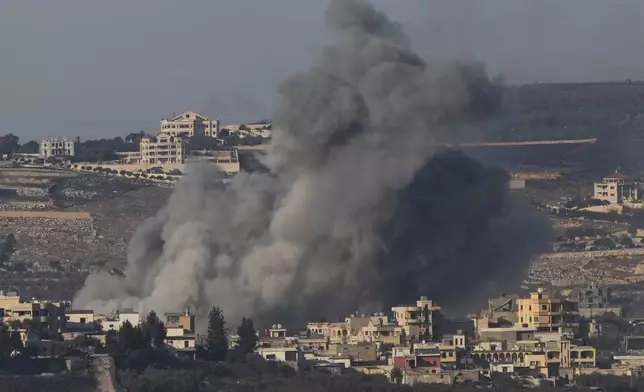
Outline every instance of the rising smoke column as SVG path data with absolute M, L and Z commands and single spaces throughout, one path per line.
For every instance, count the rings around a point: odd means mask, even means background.
M 359 308 L 383 310 L 395 303 L 412 301 L 420 294 L 464 306 L 474 290 L 482 290 L 490 281 L 513 278 L 525 270 L 532 254 L 539 250 L 544 231 L 541 219 L 525 216 L 506 193 L 507 174 L 484 166 L 454 151 L 437 151 L 436 145 L 470 137 L 472 122 L 494 114 L 499 107 L 499 91 L 481 66 L 457 65 L 447 72 L 435 72 L 411 50 L 403 29 L 364 0 L 331 0 L 327 13 L 328 26 L 337 33 L 336 43 L 323 49 L 311 70 L 290 77 L 280 88 L 281 103 L 274 119 L 274 137 L 265 159 L 270 174 L 239 174 L 225 188 L 212 168 L 191 166 L 185 179 L 179 182 L 166 207 L 142 225 L 131 241 L 124 279 L 106 274 L 90 275 L 74 301 L 75 306 L 105 311 L 125 307 L 162 312 L 181 310 L 189 306 L 203 315 L 212 304 L 220 304 L 232 322 L 247 314 L 265 321 L 299 322 L 313 316 L 340 317 Z

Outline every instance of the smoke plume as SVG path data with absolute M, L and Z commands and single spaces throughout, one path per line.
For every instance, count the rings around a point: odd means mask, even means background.
M 274 134 L 264 162 L 271 173 L 239 174 L 225 187 L 212 167 L 191 166 L 185 179 L 179 182 L 166 207 L 142 225 L 131 241 L 124 279 L 104 274 L 90 275 L 75 299 L 75 305 L 105 311 L 125 307 L 161 313 L 190 307 L 203 314 L 213 303 L 221 306 L 232 323 L 245 314 L 264 321 L 299 322 L 309 317 L 340 317 L 357 309 L 384 310 L 393 304 L 414 301 L 418 295 L 427 295 L 447 305 L 470 306 L 472 294 L 495 281 L 507 281 L 525 271 L 531 256 L 540 249 L 544 226 L 539 217 L 530 214 L 506 193 L 507 175 L 501 170 L 487 167 L 455 151 L 439 151 L 437 146 L 471 136 L 472 122 L 495 114 L 500 104 L 499 90 L 480 65 L 455 65 L 447 72 L 434 71 L 412 51 L 401 26 L 363 0 L 331 0 L 327 13 L 328 26 L 337 33 L 335 44 L 324 48 L 312 69 L 288 79 L 282 86 L 280 107 L 274 118 Z

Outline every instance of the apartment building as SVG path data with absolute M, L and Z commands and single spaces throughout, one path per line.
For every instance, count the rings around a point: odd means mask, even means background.
M 517 308 L 516 327 L 531 328 L 538 332 L 555 331 L 574 332 L 578 331 L 579 325 L 579 312 L 578 303 L 547 293 L 542 288 L 536 292 L 530 293 L 529 297 L 516 299 Z
M 0 291 L 0 322 L 5 323 L 18 322 L 22 323 L 27 322 L 31 322 L 38 325 L 40 332 L 46 335 L 53 336 L 61 333 L 64 327 L 66 320 L 65 312 L 67 304 L 61 302 L 57 302 L 26 300 L 19 296 L 17 292 L 8 292 Z
M 160 132 L 174 137 L 181 136 L 191 137 L 198 136 L 218 137 L 220 131 L 219 126 L 220 123 L 218 119 L 212 120 L 209 118 L 192 111 L 187 111 L 177 116 L 173 115 L 173 118 L 162 118 L 160 122 Z
M 45 158 L 61 156 L 75 156 L 76 143 L 73 141 L 69 141 L 66 139 L 51 139 L 47 140 L 41 140 L 39 143 L 39 155 L 41 158 Z
M 408 340 L 412 341 L 417 340 L 430 340 L 433 338 L 434 318 L 434 313 L 440 311 L 441 307 L 434 304 L 432 300 L 429 300 L 424 296 L 417 301 L 415 305 L 404 305 L 392 307 L 395 323 L 404 330 Z
M 638 182 L 633 181 L 628 177 L 620 173 L 616 172 L 603 178 L 602 182 L 598 182 L 594 183 L 594 198 L 600 200 L 609 202 L 613 204 L 619 204 L 625 202 L 639 201 L 642 200 L 643 192 L 642 185 Z
M 160 133 L 158 136 L 152 136 L 147 134 L 141 139 L 140 146 L 141 164 L 184 164 L 187 156 L 187 141 L 181 136 L 175 136 L 165 133 Z

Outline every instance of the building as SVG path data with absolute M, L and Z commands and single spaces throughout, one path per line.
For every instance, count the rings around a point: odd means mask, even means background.
M 606 289 L 599 287 L 596 283 L 592 282 L 585 287 L 579 290 L 577 299 L 580 308 L 603 308 L 607 307 L 610 303 L 611 298 L 610 295 L 610 289 L 606 288 Z
M 67 323 L 84 324 L 92 324 L 96 321 L 95 316 L 93 310 L 70 310 L 66 312 L 66 319 Z
M 226 130 L 227 134 L 231 133 L 235 133 L 241 131 L 254 131 L 269 130 L 273 127 L 269 120 L 263 120 L 263 121 L 241 124 L 231 124 L 222 126 L 222 130 Z
M 140 146 L 141 164 L 181 164 L 185 163 L 187 152 L 187 142 L 182 136 L 174 136 L 161 132 L 158 136 L 152 136 L 147 134 L 141 139 Z
M 577 303 L 560 297 L 553 296 L 540 289 L 536 292 L 530 293 L 530 296 L 526 298 L 517 298 L 516 303 L 518 308 L 515 326 L 523 328 L 531 328 L 538 332 L 559 331 L 570 332 L 574 332 L 578 331 L 579 325 L 579 309 Z
M 212 120 L 195 112 L 187 111 L 171 118 L 162 118 L 160 122 L 160 132 L 174 137 L 181 136 L 191 137 L 198 136 L 218 137 L 219 133 L 219 120 Z
M 594 198 L 600 200 L 609 202 L 613 204 L 617 204 L 625 202 L 638 201 L 642 199 L 642 185 L 629 179 L 628 177 L 620 173 L 616 172 L 603 178 L 602 182 L 598 182 L 594 183 Z
M 182 353 L 194 356 L 196 352 L 195 316 L 195 315 L 185 312 L 181 313 L 165 313 L 166 321 L 165 325 L 166 329 L 166 336 L 165 343 L 171 347 Z
M 8 292 L 0 291 L 0 322 L 8 324 L 12 322 L 21 323 L 32 323 L 38 326 L 39 332 L 45 336 L 54 337 L 62 332 L 66 322 L 65 310 L 67 304 L 60 302 L 39 301 L 33 300 L 29 301 L 20 297 L 17 292 Z
M 434 313 L 440 311 L 440 307 L 433 304 L 432 300 L 428 300 L 424 295 L 416 303 L 416 305 L 404 305 L 392 307 L 395 323 L 404 330 L 408 340 L 412 341 L 431 340 L 433 336 L 434 320 Z
M 260 347 L 254 351 L 265 359 L 271 361 L 276 361 L 296 363 L 300 360 L 300 354 L 298 349 L 294 347 Z
M 48 140 L 43 140 L 39 142 L 39 157 L 44 158 L 62 156 L 75 156 L 75 152 L 76 144 L 74 141 L 69 141 L 66 139 L 52 139 Z
M 139 313 L 134 311 L 130 309 L 126 309 L 124 310 L 120 310 L 118 313 L 118 318 L 119 326 L 124 324 L 125 322 L 129 322 L 132 326 L 136 326 L 140 325 L 141 322 Z

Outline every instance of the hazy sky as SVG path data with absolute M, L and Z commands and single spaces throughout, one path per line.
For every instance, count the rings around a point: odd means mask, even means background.
M 141 130 L 157 132 L 159 117 L 189 109 L 229 122 L 255 120 L 272 115 L 278 83 L 292 72 L 306 68 L 320 45 L 324 42 L 324 0 L 121 0 L 99 1 L 77 0 L 4 0 L 0 9 L 0 115 L 3 119 L 1 133 L 15 133 L 23 140 L 53 136 L 111 137 Z M 485 61 L 492 72 L 504 74 L 510 82 L 644 79 L 644 1 L 632 0 L 376 0 L 376 4 L 405 24 L 415 48 L 424 56 L 434 61 L 457 59 Z

